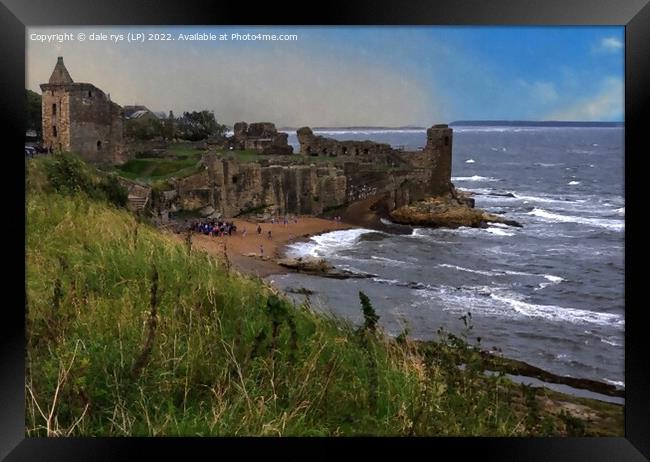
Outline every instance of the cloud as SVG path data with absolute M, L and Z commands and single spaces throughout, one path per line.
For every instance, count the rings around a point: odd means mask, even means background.
M 92 83 L 111 95 L 112 100 L 122 105 L 143 104 L 155 111 L 176 112 L 204 109 L 214 110 L 219 122 L 230 124 L 242 120 L 250 122 L 269 121 L 279 126 L 405 125 L 410 124 L 427 125 L 439 119 L 440 104 L 433 101 L 430 83 L 381 62 L 371 61 L 358 54 L 342 56 L 334 50 L 321 49 L 301 43 L 216 44 L 145 44 L 138 46 L 127 44 L 63 42 L 60 47 L 28 41 L 27 58 L 27 86 L 37 91 L 39 84 L 47 81 L 58 56 L 63 56 L 68 70 L 75 81 Z M 48 33 L 42 29 L 30 28 L 28 32 Z
M 618 51 L 623 49 L 624 45 L 622 41 L 618 38 L 614 37 L 607 37 L 602 39 L 601 39 L 597 46 L 594 47 L 594 52 L 599 53 L 617 53 Z
M 533 98 L 537 103 L 544 104 L 550 104 L 558 100 L 558 94 L 554 84 L 551 82 L 541 81 L 529 82 L 519 79 L 517 82 L 523 89 L 525 93 L 525 97 Z
M 623 81 L 619 78 L 609 77 L 602 82 L 597 93 L 591 97 L 585 98 L 557 110 L 547 116 L 545 120 L 576 121 L 603 121 L 622 120 L 624 112 L 624 88 Z

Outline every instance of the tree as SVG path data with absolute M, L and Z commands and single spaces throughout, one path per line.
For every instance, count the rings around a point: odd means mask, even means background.
M 164 123 L 155 117 L 144 117 L 137 119 L 128 119 L 125 123 L 125 134 L 130 138 L 140 140 L 150 140 L 155 138 L 164 136 Z
M 225 134 L 227 127 L 218 123 L 215 118 L 213 111 L 203 110 L 202 111 L 184 112 L 182 117 L 176 121 L 176 135 L 180 138 L 191 141 L 196 141 L 205 139 L 211 137 L 221 137 Z
M 41 95 L 33 91 L 26 89 L 25 93 L 26 103 L 26 130 L 35 130 L 39 139 L 42 137 L 42 122 Z
M 170 109 L 168 117 L 163 123 L 163 138 L 167 140 L 173 140 L 176 136 L 176 121 L 173 113 Z

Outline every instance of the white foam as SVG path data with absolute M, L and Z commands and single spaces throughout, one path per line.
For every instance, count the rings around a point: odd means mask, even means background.
M 381 283 L 392 285 L 395 285 L 399 283 L 400 281 L 392 279 L 387 279 L 376 277 L 371 279 L 376 282 Z
M 319 257 L 330 255 L 337 251 L 352 247 L 358 243 L 359 239 L 362 235 L 376 231 L 361 228 L 357 229 L 342 230 L 325 233 L 311 237 L 309 241 L 290 244 L 287 248 L 287 255 L 294 257 L 302 257 L 306 256 Z
M 537 276 L 536 274 L 525 272 L 518 271 L 506 270 L 505 273 L 511 275 L 518 275 L 533 276 Z
M 623 326 L 624 322 L 623 318 L 619 315 L 564 307 L 553 305 L 545 305 L 529 303 L 522 300 L 517 296 L 507 296 L 492 293 L 489 297 L 510 307 L 514 312 L 523 316 L 535 318 L 542 318 L 550 321 L 559 322 L 569 322 L 577 324 L 582 324 L 587 323 L 608 326 L 616 325 Z
M 615 386 L 618 387 L 624 388 L 625 387 L 625 383 L 623 381 L 619 381 L 613 380 L 607 378 L 603 378 L 603 382 L 604 380 L 605 382 Z
M 441 287 L 436 290 L 423 290 L 417 291 L 417 295 L 424 299 L 419 305 L 426 305 L 436 300 L 432 307 L 442 306 L 443 310 L 447 311 L 464 313 L 468 311 L 477 314 L 509 319 L 536 318 L 551 322 L 579 324 L 593 324 L 603 326 L 624 328 L 624 318 L 620 315 L 549 305 L 534 304 L 526 301 L 524 296 L 516 293 L 506 292 L 499 293 L 494 287 L 479 287 L 472 291 L 459 291 L 449 287 Z
M 533 165 L 541 167 L 553 167 L 565 165 L 562 163 L 536 163 Z
M 564 278 L 563 278 L 559 276 L 544 274 L 543 277 L 553 283 L 556 284 L 560 283 L 564 281 Z
M 614 346 L 622 346 L 622 344 L 613 340 L 612 341 L 612 337 L 609 337 L 604 339 L 602 338 L 599 340 L 603 343 Z
M 614 212 L 624 215 L 625 213 L 625 207 L 620 207 L 622 208 L 615 209 Z
M 492 182 L 501 181 L 500 179 L 488 177 L 485 177 L 477 175 L 474 175 L 470 177 L 452 177 L 452 181 L 479 181 Z
M 369 257 L 373 260 L 381 261 L 393 266 L 412 266 L 412 264 L 411 263 L 398 260 L 396 260 L 384 257 L 376 256 L 373 255 Z
M 470 164 L 472 163 L 475 163 L 475 160 L 471 159 L 469 159 L 464 162 Z
M 456 269 L 456 270 L 466 272 L 483 275 L 490 276 L 498 275 L 499 273 L 494 272 L 490 271 L 484 271 L 471 269 L 458 266 L 449 264 L 439 264 L 436 266 L 440 267 Z
M 625 224 L 619 220 L 609 219 L 604 219 L 570 216 L 553 213 L 540 208 L 535 208 L 527 214 L 532 215 L 554 222 L 578 223 L 590 226 L 605 228 L 616 231 L 623 231 Z
M 504 231 L 503 229 L 496 227 L 491 227 L 491 226 L 485 229 L 485 230 L 490 233 L 495 235 L 504 236 L 513 236 L 516 234 L 515 233 Z
M 579 185 L 580 183 L 580 181 L 571 181 L 567 184 L 570 185 Z
M 548 203 L 569 202 L 560 199 L 548 197 L 533 196 L 525 195 L 515 195 L 515 199 L 519 199 L 527 201 Z

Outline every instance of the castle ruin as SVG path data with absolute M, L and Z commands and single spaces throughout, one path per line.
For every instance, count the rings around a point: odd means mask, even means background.
M 198 173 L 173 181 L 172 188 L 154 201 L 160 211 L 195 210 L 206 209 L 220 216 L 232 217 L 251 210 L 266 209 L 278 214 L 294 213 L 318 215 L 329 210 L 374 196 L 389 211 L 434 195 L 443 195 L 452 192 L 451 173 L 452 129 L 445 125 L 435 125 L 428 129 L 426 146 L 420 151 L 402 151 L 385 144 L 368 141 L 340 141 L 315 135 L 309 127 L 298 129 L 298 138 L 301 147 L 300 152 L 308 156 L 296 156 L 295 161 L 287 160 L 274 163 L 267 161 L 242 163 L 208 152 L 201 158 L 205 169 Z M 255 142 L 256 135 L 267 141 L 276 128 L 271 124 L 251 124 L 252 130 L 245 124 L 237 124 L 234 137 L 242 147 Z M 328 162 L 311 163 L 311 156 L 328 156 Z
M 87 161 L 97 164 L 119 164 L 127 160 L 123 137 L 124 115 L 123 109 L 101 90 L 90 83 L 74 82 L 64 64 L 63 57 L 59 57 L 48 82 L 40 85 L 42 92 L 42 128 L 44 147 L 54 152 L 67 151 L 76 153 Z

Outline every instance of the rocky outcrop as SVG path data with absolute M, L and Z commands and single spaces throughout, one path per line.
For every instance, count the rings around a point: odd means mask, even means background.
M 285 258 L 277 260 L 276 263 L 281 266 L 298 272 L 316 275 L 323 277 L 338 279 L 359 278 L 367 278 L 376 277 L 376 274 L 366 273 L 360 273 L 336 268 L 330 265 L 325 259 L 314 257 L 300 257 L 298 258 Z
M 453 194 L 448 194 L 443 196 L 435 196 L 407 205 L 397 208 L 389 213 L 390 219 L 396 223 L 417 226 L 457 228 L 462 226 L 469 227 L 487 227 L 489 223 L 500 223 L 521 228 L 520 223 L 484 211 L 480 209 L 473 208 L 473 202 Z
M 303 258 L 286 258 L 277 260 L 277 264 L 281 266 L 303 272 L 318 273 L 326 273 L 332 269 L 333 267 L 324 259 L 313 257 L 307 257 Z

